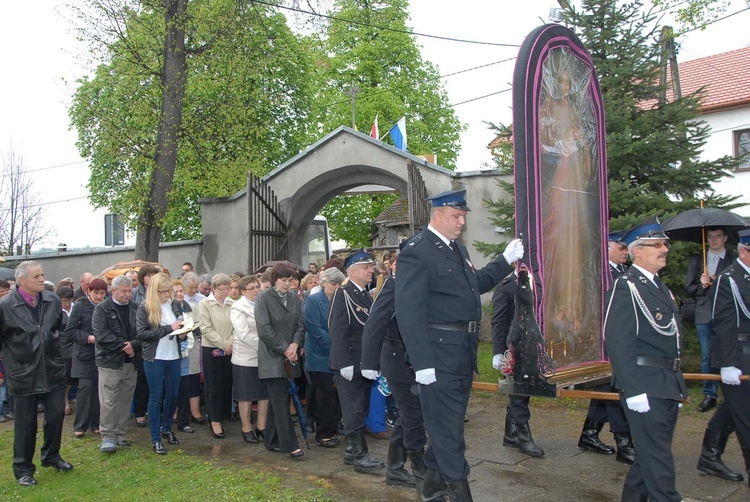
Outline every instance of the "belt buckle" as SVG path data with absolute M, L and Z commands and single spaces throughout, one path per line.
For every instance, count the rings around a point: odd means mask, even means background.
M 680 358 L 675 358 L 672 365 L 672 371 L 678 371 L 680 370 L 681 360 Z
M 478 321 L 469 321 L 468 324 L 468 333 L 476 333 L 478 330 Z

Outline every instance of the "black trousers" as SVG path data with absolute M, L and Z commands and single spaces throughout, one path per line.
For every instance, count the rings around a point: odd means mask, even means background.
M 287 378 L 271 378 L 269 379 L 264 379 L 268 393 L 269 399 L 269 403 L 267 415 L 267 425 L 264 435 L 265 447 L 272 448 L 278 447 L 283 452 L 291 452 L 299 449 L 299 445 L 290 412 L 290 396 Z
M 137 371 L 136 387 L 134 392 L 133 401 L 133 413 L 135 417 L 146 417 L 149 398 L 149 388 L 147 379 L 141 362 L 140 368 Z
M 338 396 L 335 388 L 333 384 L 333 373 L 317 372 L 309 372 L 312 383 L 311 388 L 315 389 L 313 395 L 314 399 L 316 432 L 315 439 L 319 441 L 332 438 L 338 433 L 338 423 L 340 414 Z M 308 409 L 311 404 L 310 397 L 308 397 Z
M 59 389 L 44 394 L 27 396 L 13 396 L 15 417 L 14 426 L 14 451 L 13 468 L 16 479 L 28 475 L 34 475 L 36 468 L 33 462 L 36 444 L 36 437 L 38 428 L 37 407 L 40 398 L 44 400 L 45 406 L 43 428 L 44 441 L 41 450 L 41 462 L 53 463 L 61 458 L 59 453 L 64 419 L 64 400 L 65 390 L 64 386 Z
M 79 387 L 76 410 L 73 426 L 74 432 L 85 432 L 88 430 L 94 430 L 99 429 L 100 413 L 100 405 L 98 389 L 98 378 L 78 378 Z
M 592 399 L 587 413 L 587 417 L 602 423 L 609 422 L 611 433 L 629 433 L 630 429 L 627 420 L 623 406 L 619 401 L 604 400 Z M 605 392 L 616 392 L 609 383 L 596 387 L 595 390 Z
M 509 394 L 509 403 L 506 409 L 506 414 L 510 416 L 514 424 L 519 425 L 526 424 L 530 419 L 531 414 L 529 406 L 530 400 L 530 396 Z
M 212 353 L 215 348 L 211 347 L 202 347 L 202 356 L 204 375 L 204 382 L 208 414 L 209 420 L 213 422 L 222 422 L 231 415 L 232 403 L 232 372 L 231 355 L 226 355 L 218 357 L 214 357 Z
M 468 403 L 473 378 L 471 374 L 461 375 L 436 370 L 436 381 L 430 385 L 417 384 L 426 430 L 432 439 L 423 460 L 428 468 L 438 471 L 445 482 L 455 482 L 467 479 L 470 469 L 465 457 L 464 418 Z
M 625 484 L 637 493 L 648 496 L 650 501 L 659 502 L 680 501 L 681 497 L 676 489 L 674 460 L 672 452 L 672 442 L 678 415 L 678 402 L 674 400 L 660 399 L 649 397 L 650 412 L 638 413 L 627 408 L 624 398 L 621 393 L 621 400 L 629 424 L 634 446 L 638 452 L 625 480 Z
M 719 403 L 712 417 L 708 423 L 707 428 L 717 433 L 728 436 L 735 431 L 735 426 L 730 407 L 727 402 L 726 394 L 724 393 L 725 398 L 723 402 Z
M 724 401 L 715 412 L 714 416 L 719 415 L 721 408 L 728 408 L 732 425 L 730 426 L 725 426 L 725 430 L 730 427 L 735 427 L 738 441 L 743 450 L 743 452 L 750 448 L 750 383 L 744 382 L 739 385 L 728 385 L 723 383 L 720 384 L 724 397 Z M 750 458 L 744 458 L 746 465 L 750 465 Z M 709 423 L 709 428 L 713 428 L 712 426 L 713 418 Z
M 422 450 L 426 443 L 426 436 L 419 397 L 411 391 L 416 386 L 416 382 L 408 383 L 396 382 L 392 380 L 388 382 L 397 407 L 399 411 L 399 416 L 394 429 L 391 434 L 390 441 L 395 444 L 402 444 L 408 452 L 414 452 Z
M 369 412 L 370 396 L 372 385 L 372 381 L 365 378 L 358 374 L 354 374 L 353 379 L 349 381 L 343 378 L 337 370 L 334 374 L 334 379 L 340 402 L 343 421 L 343 434 L 348 435 L 365 429 L 366 425 L 367 416 Z

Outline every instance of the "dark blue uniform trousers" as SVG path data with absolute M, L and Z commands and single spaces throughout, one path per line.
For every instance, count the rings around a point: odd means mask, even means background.
M 414 452 L 419 451 L 426 445 L 426 437 L 419 397 L 412 393 L 413 384 L 404 383 L 389 381 L 389 385 L 397 406 L 399 413 L 399 417 L 391 434 L 390 441 L 395 444 L 402 444 L 408 452 Z
M 629 433 L 629 427 L 622 404 L 618 401 L 592 399 L 587 413 L 587 417 L 602 423 L 609 422 L 611 433 Z M 596 391 L 607 392 L 616 392 L 609 383 L 596 387 Z
M 341 407 L 343 423 L 343 433 L 347 436 L 351 434 L 365 429 L 370 403 L 370 394 L 372 385 L 372 381 L 365 378 L 356 372 L 350 382 L 341 376 L 339 371 L 335 369 L 334 380 L 338 394 Z
M 678 402 L 674 400 L 653 398 L 649 397 L 650 412 L 638 413 L 628 409 L 622 393 L 620 397 L 629 424 L 632 438 L 637 454 L 624 483 L 638 494 L 648 495 L 650 501 L 657 502 L 681 501 L 681 497 L 676 490 L 674 460 L 671 447 L 678 414 Z
M 426 386 L 417 383 L 426 430 L 431 439 L 424 458 L 425 465 L 432 470 L 437 470 L 445 482 L 454 482 L 467 479 L 470 469 L 465 457 L 464 420 L 473 379 L 472 374 L 458 375 L 436 370 L 436 382 Z

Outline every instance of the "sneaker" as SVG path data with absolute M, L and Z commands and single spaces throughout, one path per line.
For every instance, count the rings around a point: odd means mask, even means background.
M 101 443 L 100 448 L 100 452 L 103 453 L 112 453 L 116 452 L 116 444 L 115 440 L 111 439 L 106 439 Z
M 381 375 L 377 378 L 378 386 L 378 390 L 383 396 L 387 397 L 391 395 L 391 391 L 388 383 L 386 379 L 386 378 Z
M 130 447 L 132 444 L 129 440 L 125 439 L 118 439 L 116 443 L 118 445 L 116 446 L 126 447 Z
M 8 421 L 8 420 L 5 415 L 0 415 L 0 423 L 4 423 Z
M 10 411 L 6 413 L 5 416 L 8 420 L 14 420 L 15 416 L 14 417 L 14 412 Z

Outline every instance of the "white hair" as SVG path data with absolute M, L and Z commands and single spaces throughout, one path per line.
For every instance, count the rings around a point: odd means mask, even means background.
M 14 273 L 14 277 L 16 281 L 22 278 L 26 278 L 29 272 L 29 269 L 36 266 L 41 266 L 39 262 L 35 261 L 27 260 L 29 261 L 24 261 L 17 266 Z

